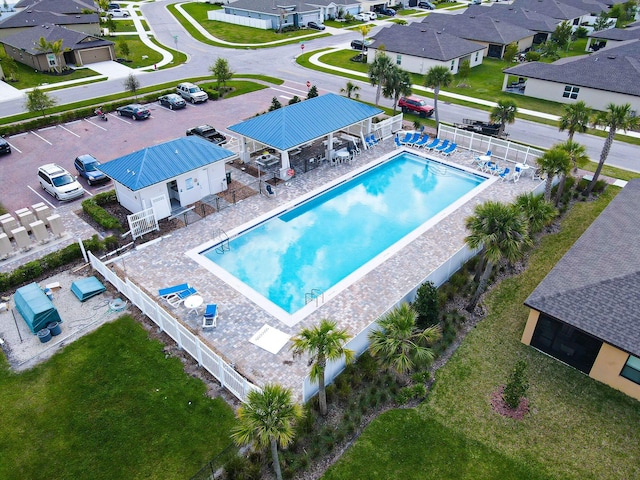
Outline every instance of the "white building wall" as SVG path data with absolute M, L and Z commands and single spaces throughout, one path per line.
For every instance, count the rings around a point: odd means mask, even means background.
M 580 100 L 584 101 L 589 107 L 598 110 L 606 110 L 608 103 L 621 104 L 630 103 L 633 110 L 640 114 L 640 97 L 610 92 L 606 92 L 584 87 L 580 87 L 577 98 L 573 99 L 563 97 L 565 86 L 573 86 L 569 84 L 561 84 L 542 80 L 532 79 L 527 79 L 524 95 L 528 96 L 563 103 L 574 103 Z
M 466 57 L 457 58 L 451 61 L 444 62 L 436 60 L 397 53 L 385 50 L 384 54 L 390 58 L 393 63 L 397 65 L 404 70 L 413 73 L 422 74 L 426 74 L 429 69 L 435 66 L 443 66 L 449 69 L 452 74 L 457 74 L 461 63 Z M 481 64 L 483 59 L 483 50 L 479 49 L 478 51 L 473 53 L 468 57 L 470 61 L 470 66 L 473 67 Z M 377 49 L 369 49 L 369 53 L 367 56 L 367 62 L 371 63 L 374 61 Z M 398 65 L 398 56 L 400 56 L 400 64 Z
M 135 192 L 129 189 L 120 183 L 114 182 L 116 194 L 118 201 L 121 205 L 132 213 L 135 213 L 143 210 L 140 199 L 139 195 Z

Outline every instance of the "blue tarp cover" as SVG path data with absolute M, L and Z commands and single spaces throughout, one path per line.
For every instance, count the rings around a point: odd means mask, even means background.
M 17 289 L 14 298 L 16 308 L 29 327 L 32 333 L 36 333 L 45 327 L 49 322 L 60 322 L 62 321 L 56 308 L 43 291 L 36 283 L 33 283 Z
M 88 299 L 105 291 L 106 287 L 94 276 L 88 278 L 74 281 L 71 286 L 72 291 L 81 302 L 83 302 Z

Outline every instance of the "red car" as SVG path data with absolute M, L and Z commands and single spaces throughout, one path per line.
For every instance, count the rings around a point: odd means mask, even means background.
M 399 99 L 398 105 L 402 110 L 403 113 L 407 113 L 410 112 L 415 113 L 423 117 L 430 117 L 434 113 L 434 108 L 421 99 L 416 97 L 403 97 Z

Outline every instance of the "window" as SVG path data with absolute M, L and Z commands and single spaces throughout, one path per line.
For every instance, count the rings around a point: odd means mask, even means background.
M 478 61 L 479 53 L 480 52 L 476 52 L 475 55 L 475 59 L 476 63 Z
M 453 71 L 455 67 L 455 60 L 452 60 L 451 63 L 450 70 Z
M 565 98 L 578 99 L 579 87 L 565 86 L 563 96 Z
M 637 384 L 640 384 L 640 358 L 630 355 L 620 375 L 625 378 Z
M 401 55 L 397 55 L 396 59 L 396 63 L 397 65 L 401 65 L 402 56 Z

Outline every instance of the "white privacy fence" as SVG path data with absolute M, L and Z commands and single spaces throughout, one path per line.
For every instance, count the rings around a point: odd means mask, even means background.
M 160 230 L 155 216 L 153 208 L 149 208 L 127 216 L 130 230 L 133 239 L 141 237 L 145 234 L 155 230 Z M 163 195 L 161 198 L 164 199 Z
M 152 298 L 143 291 L 129 279 L 123 280 L 90 252 L 88 252 L 91 266 L 102 275 L 159 327 L 161 331 L 167 333 L 177 344 L 181 348 L 191 355 L 197 362 L 217 379 L 221 384 L 241 401 L 245 401 L 248 393 L 252 390 L 261 390 L 256 386 L 252 384 L 238 373 L 197 336 L 166 311 Z
M 266 30 L 272 29 L 272 20 L 262 20 L 257 18 L 253 18 L 229 14 L 225 13 L 220 10 L 207 11 L 208 19 L 228 23 L 245 26 Z
M 447 139 L 458 144 L 459 147 L 483 154 L 490 149 L 492 153 L 492 157 L 515 163 L 521 163 L 531 165 L 536 165 L 536 159 L 543 155 L 545 151 L 528 146 L 482 134 L 461 129 L 451 126 L 440 124 L 438 138 L 443 139 Z
M 471 258 L 477 253 L 477 250 L 471 250 L 465 246 L 459 250 L 445 263 L 432 272 L 418 284 L 405 294 L 403 298 L 381 315 L 381 317 L 404 302 L 412 302 L 415 300 L 417 291 L 420 286 L 427 281 L 431 281 L 438 287 L 444 283 L 456 272 Z M 368 348 L 369 344 L 368 336 L 370 331 L 378 328 L 378 323 L 375 321 L 365 327 L 359 334 L 354 337 L 346 344 L 346 348 L 353 350 L 359 356 Z M 327 362 L 325 373 L 325 381 L 327 385 L 333 382 L 346 366 L 344 358 L 339 359 L 341 360 Z M 307 376 L 303 383 L 303 390 L 302 394 L 303 402 L 309 401 L 318 391 L 318 385 Z

